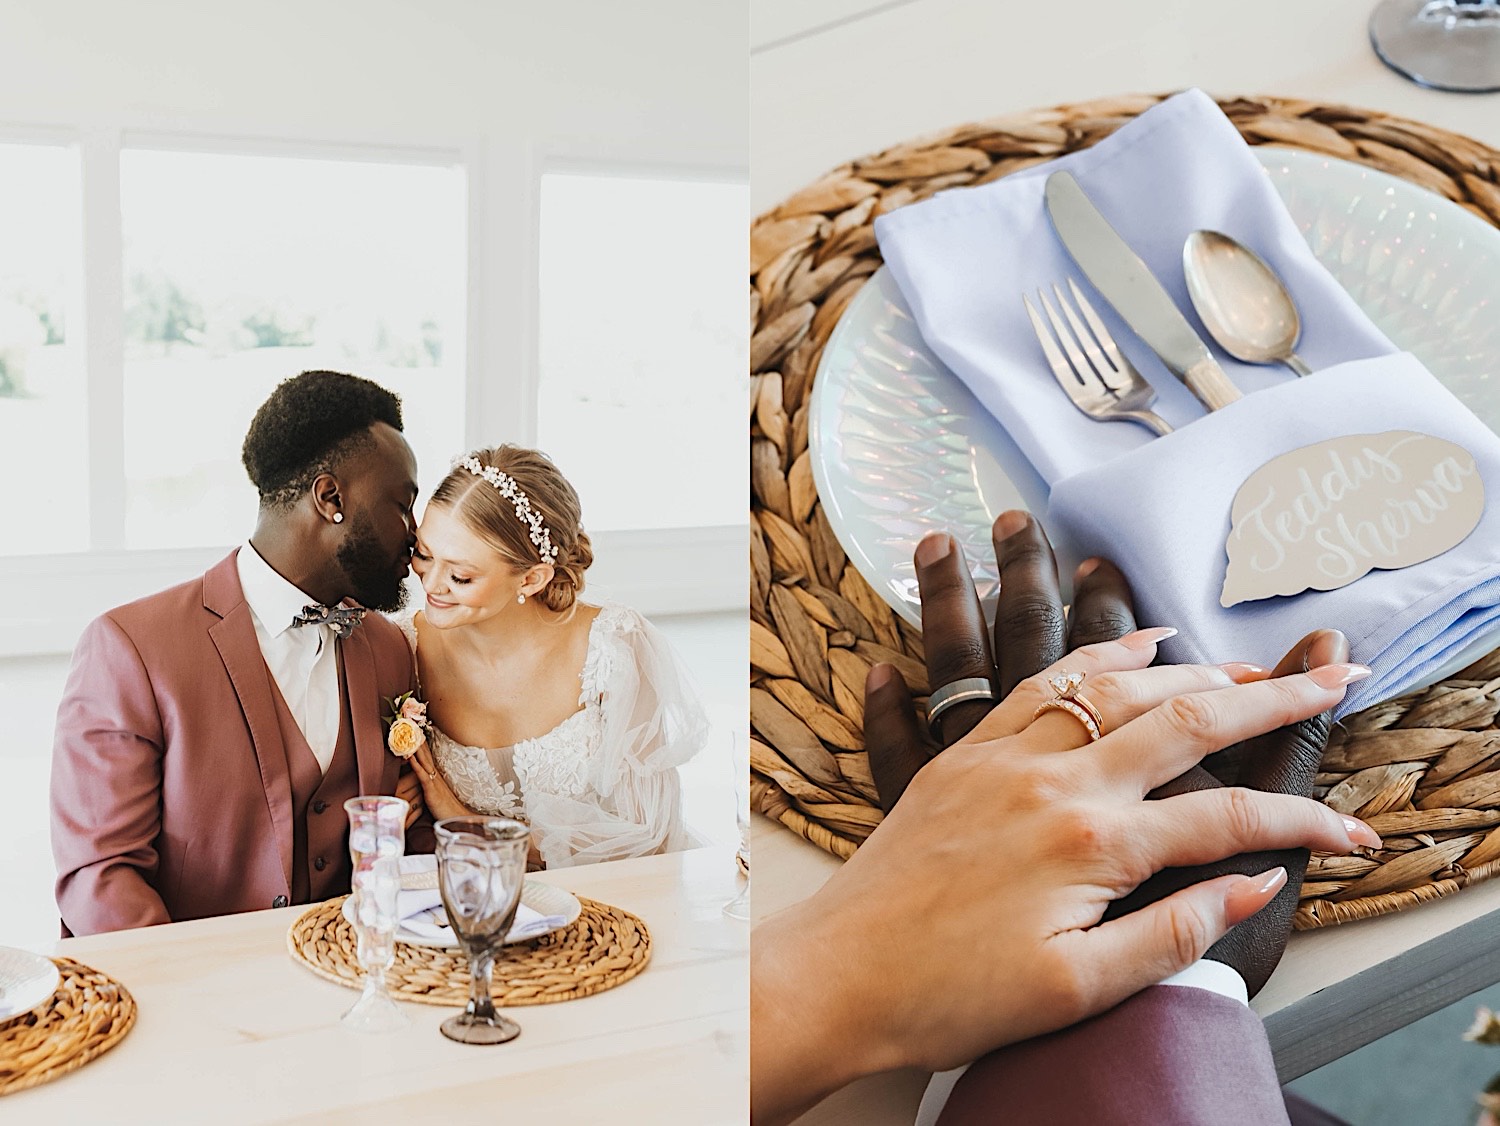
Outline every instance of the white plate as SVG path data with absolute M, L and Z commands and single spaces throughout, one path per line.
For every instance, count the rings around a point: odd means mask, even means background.
M 527 879 L 523 885 L 521 903 L 542 915 L 562 917 L 563 921 L 549 930 L 521 938 L 507 938 L 506 944 L 531 940 L 564 928 L 576 920 L 581 912 L 581 903 L 575 896 L 563 889 L 549 884 Z M 460 945 L 456 937 L 435 938 L 411 933 L 402 928 L 397 931 L 396 940 L 412 945 L 441 948 L 454 948 Z M 407 890 L 427 886 L 435 887 L 436 872 L 432 872 L 433 882 L 429 883 L 418 877 L 403 876 L 402 887 Z M 342 912 L 346 920 L 354 926 L 353 896 L 344 900 Z
M 1009 508 L 1045 511 L 1046 488 L 1003 429 L 926 346 L 890 272 L 882 267 L 850 302 L 821 358 L 810 409 L 809 438 L 814 479 L 830 525 L 854 566 L 905 620 L 920 625 L 920 604 L 910 553 L 928 531 L 949 531 L 961 542 L 987 609 L 992 612 L 997 580 L 989 531 L 996 514 Z M 1500 432 L 1500 315 L 1500 232 L 1464 209 L 1422 188 L 1361 165 L 1286 149 L 1259 147 L 1254 150 L 1318 260 L 1397 346 L 1410 351 L 1490 428 Z M 1428 683 L 1461 668 L 1500 643 L 1500 631 L 1479 638 Z M 1061 558 L 1062 574 L 1070 575 L 1077 560 Z
M 60 984 L 60 974 L 55 964 L 48 958 L 18 948 L 0 947 L 0 1023 L 27 1014 L 44 1004 L 53 996 Z

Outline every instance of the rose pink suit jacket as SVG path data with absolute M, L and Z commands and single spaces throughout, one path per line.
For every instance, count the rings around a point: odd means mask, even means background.
M 1279 1088 L 1275 1064 L 1261 1019 L 1245 1004 L 1202 988 L 1154 985 L 1102 1014 L 1062 1030 L 999 1049 L 974 1064 L 959 1081 L 938 1120 L 940 1126 L 1286 1126 L 1346 1126 L 1343 1120 Z
M 292 789 L 274 701 L 274 682 L 265 664 L 232 554 L 199 578 L 108 612 L 88 625 L 78 643 L 57 721 L 51 788 L 52 839 L 58 874 L 56 893 L 65 933 L 86 934 L 287 905 L 292 894 L 293 828 Z M 373 612 L 341 645 L 344 688 L 350 704 L 361 794 L 392 794 L 403 764 L 385 749 L 382 700 L 410 690 L 415 684 L 411 653 L 398 628 Z M 431 851 L 431 827 L 421 823 L 408 832 L 408 851 Z

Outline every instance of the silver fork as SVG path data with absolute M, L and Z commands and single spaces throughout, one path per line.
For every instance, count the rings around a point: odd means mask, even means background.
M 1036 292 L 1051 324 L 1051 332 L 1028 296 L 1022 298 L 1034 329 L 1058 383 L 1079 410 L 1098 421 L 1128 420 L 1147 427 L 1160 436 L 1171 432 L 1171 426 L 1150 408 L 1156 397 L 1154 389 L 1119 350 L 1109 332 L 1075 282 L 1069 278 L 1068 285 L 1082 318 L 1056 283 L 1052 287 L 1061 315 L 1041 289 Z

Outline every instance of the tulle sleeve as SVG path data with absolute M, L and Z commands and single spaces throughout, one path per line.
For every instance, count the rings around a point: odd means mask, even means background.
M 697 844 L 683 822 L 678 767 L 699 752 L 707 741 L 709 723 L 686 673 L 663 636 L 637 613 L 622 607 L 604 607 L 595 628 L 602 631 L 585 668 L 583 691 L 597 693 L 602 703 L 602 739 L 586 761 L 587 800 L 537 792 L 528 795 L 527 804 L 535 838 L 548 867 L 565 867 L 678 850 Z

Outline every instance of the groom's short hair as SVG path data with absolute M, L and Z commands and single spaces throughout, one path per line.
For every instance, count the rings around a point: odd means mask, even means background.
M 305 371 L 282 382 L 256 412 L 242 446 L 242 463 L 259 493 L 262 508 L 287 509 L 296 503 L 320 473 L 334 471 L 347 456 L 373 441 L 369 428 L 380 421 L 402 431 L 400 397 L 369 380 L 345 373 L 317 370 Z

